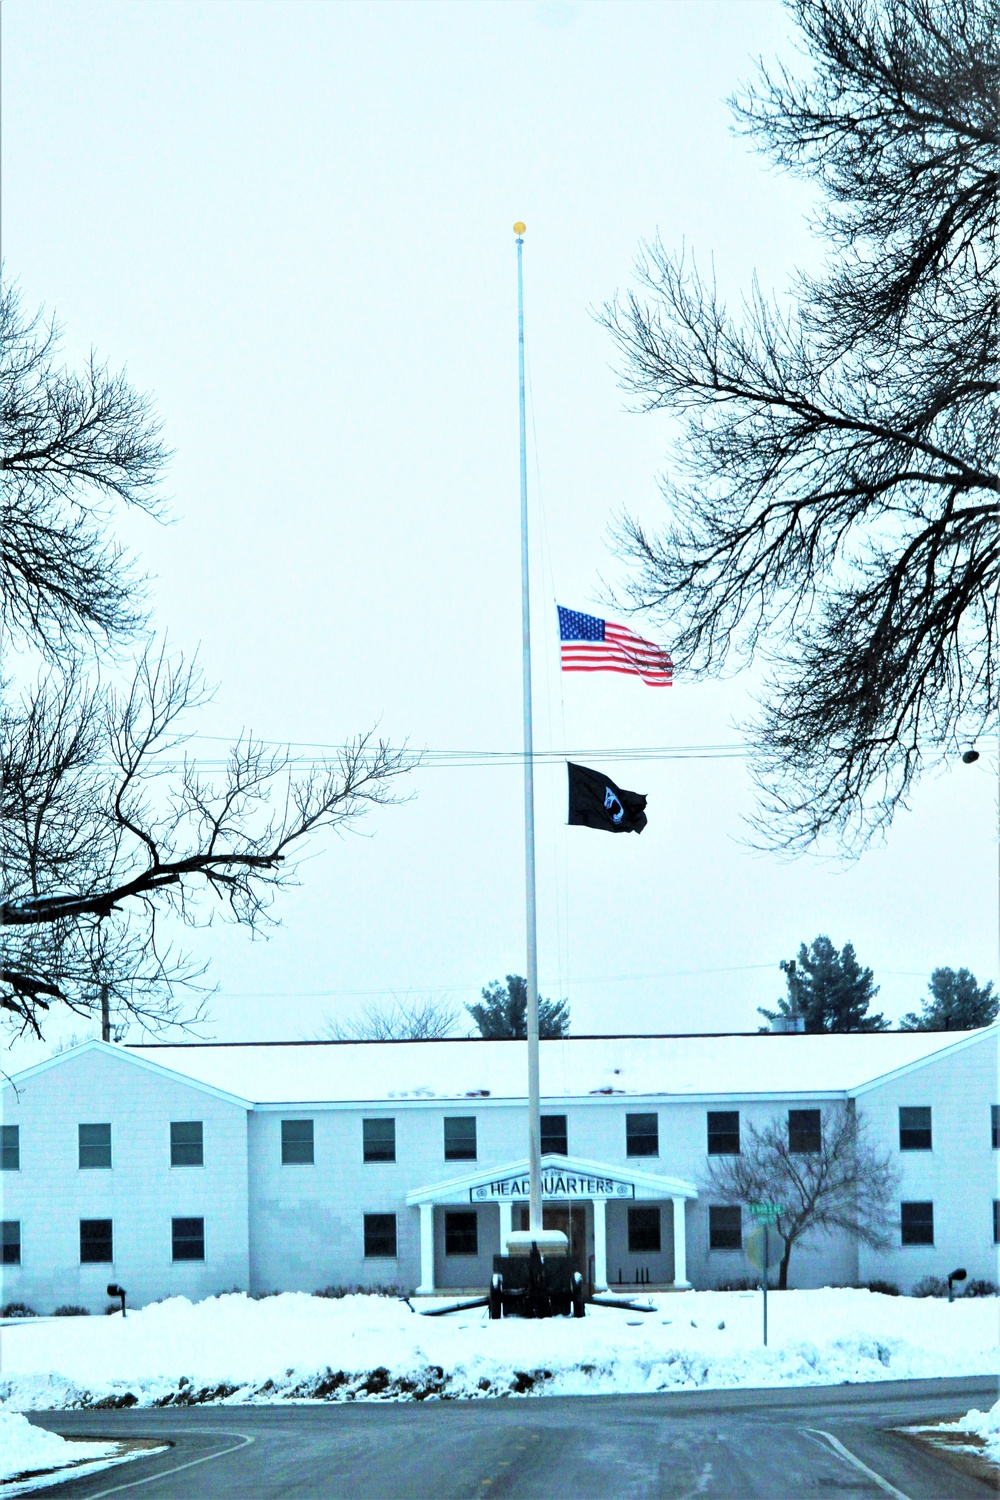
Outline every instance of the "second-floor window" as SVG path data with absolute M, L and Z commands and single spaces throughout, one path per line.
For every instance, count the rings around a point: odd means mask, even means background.
M 170 1124 L 170 1158 L 172 1167 L 193 1166 L 202 1166 L 204 1162 L 203 1139 L 203 1121 L 175 1121 Z
M 899 1146 L 901 1151 L 932 1150 L 932 1120 L 930 1107 L 899 1107 Z
M 382 1162 L 394 1163 L 396 1159 L 395 1118 L 372 1118 L 363 1120 L 363 1159 L 365 1163 Z
M 707 1151 L 709 1155 L 740 1154 L 740 1111 L 709 1111 L 707 1115 Z
M 110 1169 L 112 1165 L 111 1123 L 99 1123 L 95 1124 L 79 1124 L 78 1135 L 79 1169 Z
M 477 1141 L 476 1116 L 471 1117 L 446 1117 L 444 1121 L 444 1156 L 446 1161 L 477 1160 Z
M 803 1154 L 818 1154 L 822 1148 L 821 1113 L 819 1109 L 788 1110 L 788 1137 L 790 1153 Z
M 312 1119 L 283 1119 L 281 1123 L 281 1160 L 283 1165 L 294 1164 L 314 1164 L 314 1123 Z
M 551 1154 L 568 1155 L 567 1115 L 542 1115 L 540 1120 L 541 1130 L 541 1154 Z
M 659 1155 L 658 1134 L 658 1116 L 654 1113 L 648 1114 L 626 1114 L 626 1154 L 630 1157 L 655 1157 Z
M 5 1125 L 0 1128 L 0 1170 L 11 1171 L 20 1171 L 19 1132 L 19 1125 Z

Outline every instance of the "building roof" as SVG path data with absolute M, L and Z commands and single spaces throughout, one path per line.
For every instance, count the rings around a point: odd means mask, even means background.
M 846 1094 L 893 1073 L 915 1067 L 950 1049 L 1000 1035 L 999 1027 L 964 1033 L 903 1032 L 823 1035 L 727 1034 L 708 1035 L 576 1037 L 541 1043 L 541 1093 L 548 1099 L 597 1098 L 603 1095 L 684 1097 Z M 524 1042 L 464 1039 L 429 1042 L 362 1043 L 352 1042 L 208 1044 L 129 1046 L 125 1052 L 212 1088 L 259 1104 L 340 1103 L 525 1098 L 526 1063 Z

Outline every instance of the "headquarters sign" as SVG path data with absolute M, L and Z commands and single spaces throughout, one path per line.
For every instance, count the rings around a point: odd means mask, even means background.
M 583 1175 L 570 1172 L 542 1171 L 542 1199 L 566 1200 L 570 1198 L 599 1199 L 635 1198 L 634 1185 L 611 1177 Z M 528 1201 L 530 1196 L 530 1177 L 526 1174 L 501 1178 L 470 1188 L 470 1202 L 477 1203 L 500 1201 Z

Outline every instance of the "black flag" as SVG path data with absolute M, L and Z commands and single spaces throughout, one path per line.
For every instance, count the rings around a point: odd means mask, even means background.
M 603 774 L 580 765 L 568 762 L 569 792 L 569 823 L 612 832 L 641 832 L 647 822 L 645 811 L 646 799 L 644 795 L 621 789 Z

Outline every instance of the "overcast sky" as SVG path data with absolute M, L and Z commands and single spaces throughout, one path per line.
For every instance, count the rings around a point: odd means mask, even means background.
M 805 187 L 781 179 L 732 132 L 725 99 L 762 54 L 791 53 L 786 12 L 771 0 L 673 0 L 669 3 L 308 4 L 9 0 L 4 7 L 3 255 L 27 302 L 58 313 L 74 360 L 91 346 L 154 395 L 174 455 L 168 480 L 175 524 L 127 528 L 153 575 L 156 620 L 179 648 L 197 648 L 219 694 L 195 726 L 203 736 L 233 736 L 245 726 L 270 739 L 331 744 L 377 722 L 385 735 L 433 750 L 516 750 L 521 734 L 514 219 L 525 219 L 537 746 L 575 754 L 649 797 L 649 826 L 638 839 L 565 828 L 565 771 L 545 768 L 537 786 L 541 991 L 569 998 L 575 1032 L 749 1029 L 784 989 L 777 962 L 820 932 L 854 944 L 883 987 L 879 1002 L 893 1019 L 918 1001 L 934 965 L 970 966 L 981 979 L 997 975 L 996 752 L 928 780 L 882 846 L 851 865 L 813 856 L 788 864 L 745 847 L 752 792 L 740 756 L 618 761 L 601 748 L 738 745 L 747 680 L 655 690 L 619 677 L 559 677 L 554 602 L 604 614 L 605 589 L 623 576 L 607 528 L 624 507 L 655 525 L 671 418 L 628 413 L 596 309 L 628 283 L 643 238 L 692 246 L 735 299 L 756 270 L 764 287 L 785 288 L 795 264 L 817 264 Z M 266 944 L 220 926 L 196 940 L 220 986 L 208 1034 L 220 1039 L 305 1038 L 374 997 L 438 994 L 460 1005 L 493 978 L 525 969 L 520 771 L 430 766 L 411 777 L 412 801 L 371 815 L 364 834 L 317 845 Z

